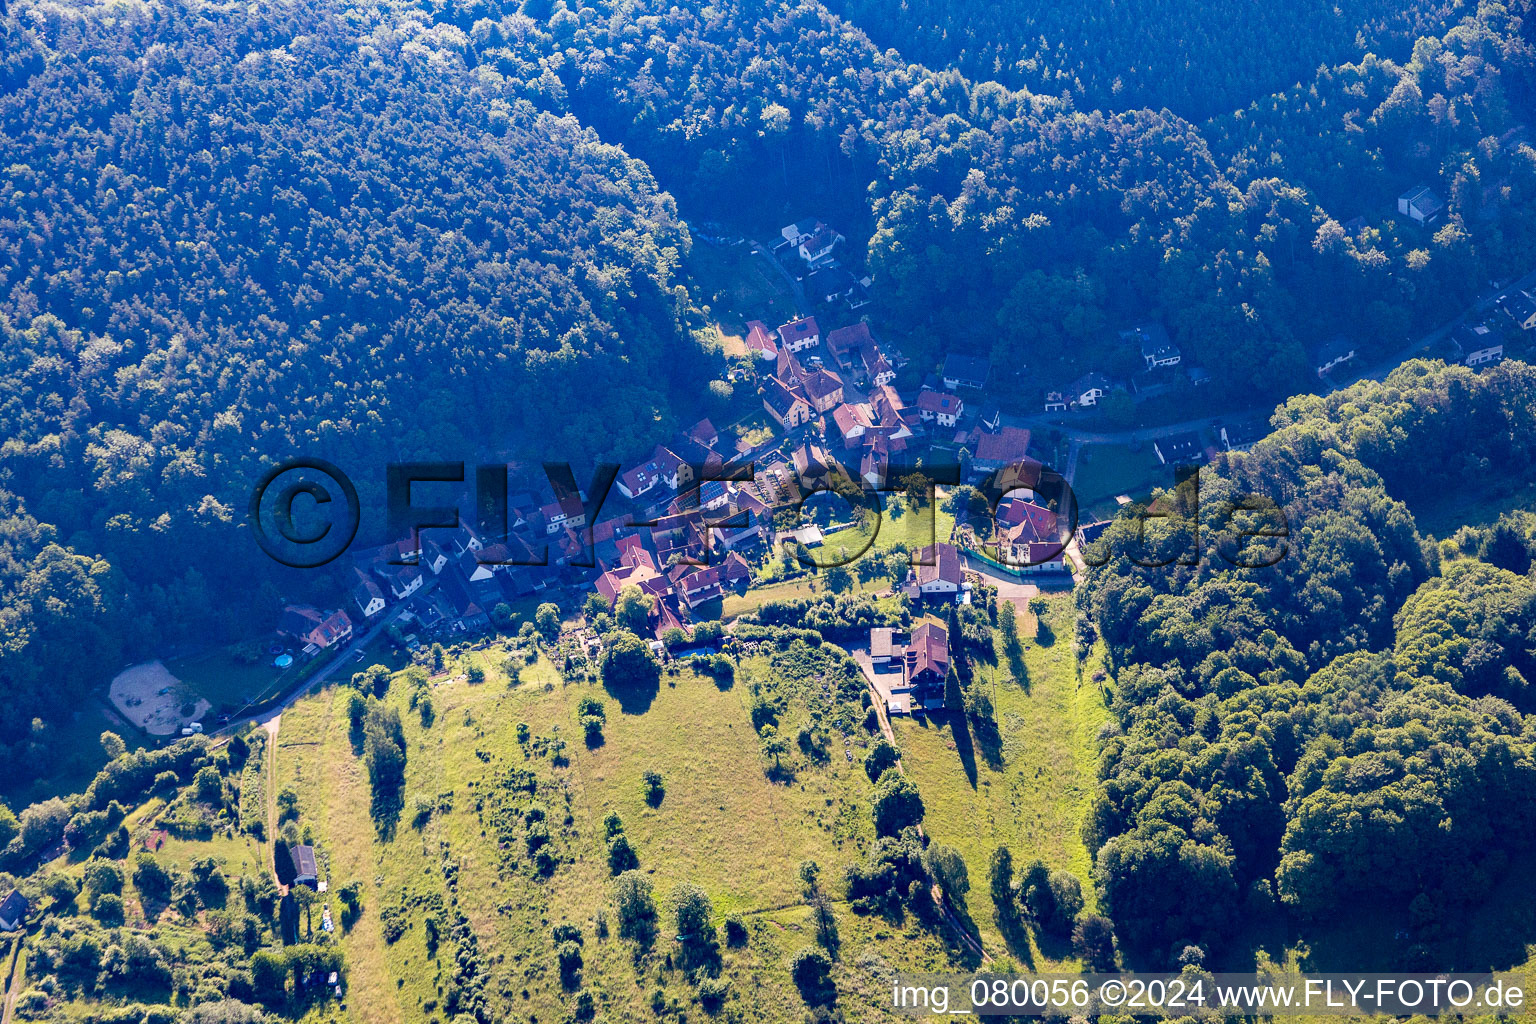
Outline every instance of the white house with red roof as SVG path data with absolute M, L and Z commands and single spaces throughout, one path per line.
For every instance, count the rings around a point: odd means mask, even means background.
M 798 243 L 798 252 L 801 258 L 811 269 L 815 269 L 831 260 L 836 246 L 845 240 L 843 236 L 826 224 L 818 223 L 814 231 Z
M 953 427 L 964 412 L 964 401 L 956 395 L 925 389 L 919 393 L 917 406 L 923 422 L 932 422 L 941 427 Z
M 776 360 L 778 355 L 778 347 L 772 335 L 766 325 L 761 321 L 754 320 L 747 323 L 748 330 L 745 341 L 745 345 L 749 353 L 758 360 L 768 362 Z
M 820 329 L 814 315 L 790 321 L 780 326 L 777 331 L 781 347 L 791 352 L 798 352 L 815 346 L 820 343 L 821 335 Z
M 279 621 L 278 632 L 291 637 L 301 644 L 311 644 L 323 649 L 349 640 L 352 635 L 352 622 L 344 611 L 338 610 L 324 612 L 310 605 L 287 605 Z
M 917 563 L 913 568 L 910 586 L 918 596 L 946 596 L 959 593 L 964 577 L 958 550 L 953 544 L 937 543 L 919 549 Z

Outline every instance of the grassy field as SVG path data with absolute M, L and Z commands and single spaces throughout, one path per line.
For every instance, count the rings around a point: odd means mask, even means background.
M 693 246 L 688 261 L 688 270 L 693 280 L 696 300 L 707 306 L 728 357 L 745 355 L 746 321 L 762 319 L 771 329 L 791 318 L 796 311 L 794 299 L 782 277 L 761 257 L 753 256 L 748 245 L 721 247 L 700 243 Z
M 1091 658 L 1080 681 L 1072 648 L 1072 601 L 1070 593 L 1047 594 L 1046 621 L 1055 637 L 1048 647 L 1026 640 L 1024 656 L 1028 680 L 1013 681 L 1005 665 L 977 667 L 980 677 L 991 681 L 1002 745 L 1000 752 L 985 752 L 970 734 L 956 736 L 950 723 L 897 718 L 894 726 L 906 773 L 916 782 L 926 807 L 925 829 L 932 838 L 956 847 L 966 859 L 971 883 L 967 906 L 986 946 L 997 954 L 1006 948 L 995 922 L 987 881 L 990 858 L 998 844 L 1009 847 L 1017 869 L 1037 856 L 1049 866 L 1077 874 L 1090 907 L 1093 903 L 1089 854 L 1078 833 L 1094 785 L 1098 730 L 1109 718 L 1099 686 L 1090 680 L 1095 663 Z M 1066 957 L 1066 950 L 1050 942 L 1045 949 L 1032 942 L 1030 950 L 1011 950 L 1020 961 L 1042 967 Z
M 1138 452 L 1125 445 L 1085 445 L 1081 452 L 1073 486 L 1078 500 L 1081 517 L 1086 520 L 1111 515 L 1117 506 L 1115 496 L 1128 495 L 1135 501 L 1148 497 L 1154 487 L 1173 486 L 1172 472 L 1159 463 L 1149 442 Z
M 574 994 L 559 979 L 550 929 L 564 921 L 583 931 L 584 984 L 608 1019 L 650 1019 L 654 1002 L 690 1009 L 694 988 L 669 964 L 673 931 L 665 896 L 683 880 L 700 884 L 712 898 L 718 923 L 729 913 L 741 915 L 752 936 L 745 948 L 721 950 L 743 1020 L 799 1020 L 805 1008 L 788 977 L 786 961 L 813 940 L 796 870 L 801 860 L 816 859 L 826 879 L 837 879 L 869 841 L 868 782 L 858 754 L 848 761 L 838 740 L 827 763 L 802 765 L 788 786 L 767 780 L 748 710 L 751 680 L 771 671 L 765 662 L 747 660 L 733 686 L 685 672 L 664 676 L 655 693 L 612 695 L 593 685 L 564 685 L 543 661 L 523 672 L 521 686 L 509 690 L 496 670 L 478 687 L 454 679 L 471 660 L 495 668 L 505 655 L 495 650 L 465 654 L 430 690 L 436 721 L 425 729 L 396 684 L 388 698 L 401 706 L 409 750 L 404 813 L 393 834 L 382 837 L 369 816 L 369 783 L 329 691 L 309 697 L 284 712 L 277 748 L 277 785 L 295 788 L 333 888 L 352 878 L 363 883 L 366 910 L 345 939 L 350 978 L 349 1013 L 363 1022 L 440 1019 L 454 950 L 447 938 L 433 960 L 419 918 L 425 907 L 462 911 L 475 935 L 498 1018 L 553 1021 L 566 1013 Z M 913 927 L 858 917 L 840 905 L 839 1006 L 851 1020 L 881 1019 L 887 962 L 938 969 L 948 962 L 942 941 Z M 631 942 L 596 935 L 600 910 L 613 926 L 603 821 L 615 811 L 657 892 L 661 934 L 653 951 L 638 956 Z M 497 827 L 494 809 L 509 797 L 502 782 L 513 768 L 537 777 L 537 801 L 547 808 L 560 863 L 551 877 L 542 880 Z M 597 696 L 606 704 L 605 742 L 591 750 L 584 744 L 574 708 L 581 696 Z M 379 912 L 394 905 L 412 908 L 403 936 L 385 942 Z M 656 807 L 644 800 L 641 775 L 653 768 L 663 776 L 666 794 Z M 805 717 L 792 709 L 782 723 L 788 731 Z M 437 808 L 418 820 L 417 797 Z M 453 864 L 454 892 L 445 879 L 444 864 Z M 561 740 L 564 765 L 549 754 Z M 532 738 L 518 743 L 520 722 Z M 859 752 L 863 733 L 849 740 Z
M 882 516 L 870 547 L 870 533 L 856 526 L 827 535 L 824 540 L 821 554 L 814 556 L 823 561 L 845 547 L 851 555 L 869 546 L 869 554 L 886 551 L 901 543 L 911 550 L 937 542 L 948 542 L 954 527 L 954 516 L 943 509 L 944 498 L 941 492 L 934 505 L 916 512 L 908 510 L 903 499 L 893 495 L 886 497 L 886 511 Z
M 259 642 L 234 647 L 218 648 L 187 657 L 166 661 L 166 668 L 177 678 L 189 686 L 212 704 L 214 713 L 233 710 L 249 703 L 257 703 L 297 683 L 302 677 L 303 663 L 297 661 L 286 669 L 273 667 L 273 658 Z

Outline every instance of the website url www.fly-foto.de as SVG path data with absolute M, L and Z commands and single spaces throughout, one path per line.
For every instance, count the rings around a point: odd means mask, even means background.
M 1423 1015 L 1520 1012 L 1529 1009 L 1524 980 L 1512 974 L 1215 974 L 1189 970 L 1176 974 L 901 975 L 892 980 L 891 1008 L 912 1015 L 1022 1016 L 1096 1013 L 1195 1013 L 1203 1010 L 1279 1016 L 1352 1014 Z

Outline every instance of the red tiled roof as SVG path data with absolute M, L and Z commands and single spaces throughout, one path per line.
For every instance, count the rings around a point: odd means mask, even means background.
M 914 629 L 905 654 L 906 677 L 910 681 L 923 674 L 930 674 L 942 680 L 946 677 L 949 665 L 947 632 L 943 626 L 931 621 L 925 621 Z
M 1029 429 L 1007 426 L 997 433 L 983 433 L 978 441 L 975 458 L 980 461 L 1008 463 L 1025 460 L 1031 435 Z
M 778 333 L 781 339 L 787 344 L 804 340 L 811 337 L 819 336 L 820 332 L 816 319 L 812 316 L 788 322 L 778 328 Z
M 824 340 L 833 357 L 841 363 L 866 346 L 874 346 L 874 340 L 867 323 L 861 322 L 831 331 Z
M 964 580 L 957 549 L 953 544 L 939 543 L 921 548 L 916 569 L 919 586 L 940 581 L 958 585 Z
M 844 385 L 842 380 L 835 374 L 824 369 L 819 369 L 806 376 L 803 382 L 806 391 L 813 397 L 819 399 L 827 397 L 842 389 Z
M 937 414 L 958 416 L 963 408 L 963 401 L 955 395 L 929 390 L 923 390 L 918 397 L 918 408 L 923 411 Z
M 845 403 L 837 407 L 833 412 L 833 419 L 839 431 L 846 437 L 861 429 L 866 429 L 872 425 L 870 419 L 862 406 L 856 406 Z
M 770 379 L 765 387 L 764 400 L 780 417 L 787 417 L 796 403 L 805 404 L 803 399 L 776 377 Z
M 747 348 L 754 353 L 762 353 L 774 358 L 777 354 L 777 346 L 773 340 L 766 325 L 762 322 L 753 320 L 748 323 L 748 332 L 745 342 Z

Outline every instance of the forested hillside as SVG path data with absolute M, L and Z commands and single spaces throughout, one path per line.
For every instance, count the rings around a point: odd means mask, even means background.
M 1276 7 L 1243 1 L 1191 3 L 1186 0 L 1121 0 L 1089 5 L 1061 4 L 1038 0 L 1016 3 L 957 0 L 832 0 L 826 6 L 864 28 L 875 40 L 929 66 L 953 65 L 972 78 L 997 81 L 1034 92 L 1071 95 L 1081 106 L 1111 109 L 1168 107 L 1183 117 L 1198 120 L 1239 109 L 1266 94 L 1309 80 L 1319 66 L 1347 62 L 1368 50 L 1387 57 L 1405 55 L 1419 34 L 1439 34 L 1449 17 L 1470 6 L 1455 0 L 1423 0 L 1409 3 L 1357 0 L 1342 3 L 1308 0 Z
M 921 359 L 955 349 L 983 354 L 1017 372 L 1021 392 L 1092 369 L 1135 369 L 1103 343 L 1106 330 L 1152 315 L 1166 320 L 1185 353 L 1231 392 L 1277 400 L 1307 385 L 1307 348 L 1342 331 L 1373 356 L 1460 308 L 1487 279 L 1525 266 L 1535 251 L 1536 152 L 1512 135 L 1535 96 L 1526 0 L 1511 6 L 1487 3 L 1453 27 L 1401 46 L 1402 61 L 1351 52 L 1344 63 L 1306 66 L 1301 86 L 1198 126 L 1175 112 L 1034 92 L 911 62 L 911 55 L 877 47 L 859 27 L 808 1 L 772 8 L 726 3 L 703 11 L 646 2 L 535 10 L 443 11 L 468 32 L 476 59 L 530 85 L 552 109 L 572 111 L 645 158 L 665 183 L 706 211 L 776 224 L 816 201 L 834 211 L 858 210 L 855 244 L 866 240 L 882 321 Z M 1444 223 L 1426 229 L 1396 216 L 1397 195 L 1428 182 L 1450 202 Z M 1188 10 L 1187 20 L 1244 51 L 1241 29 Z M 1146 33 L 1126 32 L 1127 46 L 1144 46 Z
M 1220 946 L 1282 905 L 1302 921 L 1338 925 L 1368 910 L 1398 947 L 1357 952 L 1384 962 L 1465 966 L 1468 915 L 1502 887 L 1509 867 L 1527 861 L 1536 814 L 1532 638 L 1536 636 L 1536 588 L 1520 570 L 1530 565 L 1524 533 L 1510 523 L 1482 538 L 1475 529 L 1437 547 L 1421 538 L 1408 504 L 1452 488 L 1471 492 L 1493 467 L 1519 481 L 1533 471 L 1536 370 L 1511 363 L 1482 376 L 1462 368 L 1420 362 L 1325 398 L 1294 399 L 1274 415 L 1277 431 L 1247 454 L 1231 455 L 1201 474 L 1200 541 L 1195 542 L 1189 493 L 1174 501 L 1177 523 L 1148 549 L 1136 541 L 1133 526 L 1115 528 L 1078 602 L 1117 663 L 1114 708 L 1124 730 L 1105 745 L 1101 788 L 1084 828 L 1105 902 L 1133 950 L 1158 962 L 1189 940 Z M 1288 557 L 1267 568 L 1234 568 L 1227 516 L 1243 496 L 1267 496 L 1285 510 L 1287 537 Z M 1141 568 L 1189 552 L 1198 542 L 1203 558 L 1199 566 Z M 1246 528 L 1273 529 L 1274 519 L 1257 515 Z
M 808 0 L 772 7 L 480 2 L 464 6 L 269 5 L 248 11 L 184 2 L 148 7 L 15 3 L 0 69 L 0 126 L 9 145 L 0 205 L 4 485 L 13 496 L 3 662 L 18 709 L 0 730 L 15 741 L 34 713 L 61 706 L 85 679 L 39 688 L 40 665 L 74 657 L 105 666 L 182 637 L 227 634 L 315 580 L 276 579 L 233 528 L 261 460 L 301 452 L 359 467 L 424 454 L 587 457 L 635 453 L 670 429 L 712 375 L 692 338 L 697 319 L 678 267 L 690 244 L 668 187 L 697 211 L 763 228 L 816 207 L 840 217 L 874 275 L 878 323 L 923 368 L 949 350 L 983 353 L 1017 375 L 1005 401 L 1091 368 L 1123 369 L 1101 339 L 1127 320 L 1161 316 L 1187 354 L 1230 395 L 1277 400 L 1308 386 L 1307 345 L 1345 330 L 1370 357 L 1461 306 L 1482 282 L 1536 255 L 1536 153 L 1515 131 L 1533 98 L 1528 0 L 1483 6 L 1441 34 L 1435 24 L 1451 9 L 1353 10 L 1367 42 L 1425 29 L 1406 62 L 1372 57 L 1325 67 L 1300 87 L 1198 126 L 1174 111 L 1059 89 L 911 62 L 927 52 L 917 35 L 888 41 Z M 1420 180 L 1443 190 L 1450 214 L 1435 230 L 1396 221 L 1393 197 Z M 1243 24 L 1208 28 L 1212 68 L 1247 47 Z M 1267 41 L 1284 52 L 1314 15 L 1304 6 Z M 1291 66 L 1302 58 L 1265 50 L 1254 67 Z M 1307 63 L 1340 59 L 1325 32 Z M 1145 67 L 1176 60 L 1154 46 Z
M 710 375 L 691 335 L 690 305 L 676 271 L 689 237 L 646 167 L 571 119 L 536 111 L 517 83 L 465 65 L 463 34 L 403 7 L 353 11 L 336 5 L 276 4 L 249 10 L 180 3 L 126 8 L 42 5 L 14 9 L 6 39 L 0 119 L 7 155 L 0 179 L 0 420 L 7 499 L 2 740 L 18 740 L 32 718 L 67 706 L 83 686 L 160 643 L 252 629 L 251 615 L 275 616 L 279 595 L 259 589 L 274 567 L 236 530 L 251 483 L 270 460 L 301 454 L 331 457 L 376 495 L 390 459 L 617 455 L 652 441 L 671 427 L 673 396 L 695 396 Z

